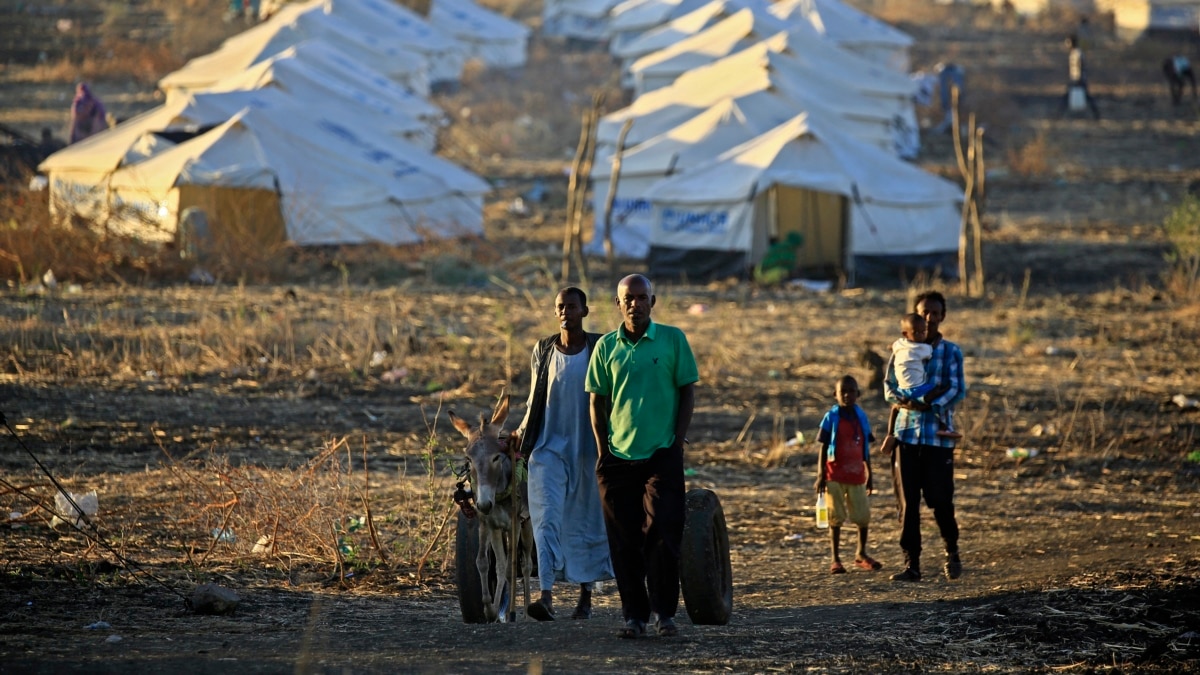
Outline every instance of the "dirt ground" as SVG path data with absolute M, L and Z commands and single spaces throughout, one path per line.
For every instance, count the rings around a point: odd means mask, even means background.
M 866 346 L 883 353 L 911 293 L 904 288 L 856 289 L 835 293 L 720 285 L 660 287 L 656 319 L 685 328 L 702 364 L 688 483 L 718 493 L 729 525 L 735 610 L 728 626 L 692 626 L 682 609 L 678 639 L 617 640 L 620 612 L 614 585 L 603 588 L 590 621 L 469 625 L 461 623 L 445 534 L 421 572 L 411 565 L 375 563 L 341 575 L 331 562 L 255 558 L 239 546 L 213 546 L 207 519 L 179 513 L 189 493 L 172 466 L 214 453 L 238 467 L 302 467 L 334 438 L 348 438 L 369 464 L 372 496 L 384 540 L 399 537 L 392 512 L 412 503 L 401 492 L 435 483 L 440 510 L 449 506 L 450 462 L 424 475 L 429 421 L 449 407 L 468 416 L 484 411 L 507 384 L 522 414 L 529 345 L 554 327 L 547 319 L 553 280 L 507 265 L 505 283 L 470 287 L 424 283 L 186 288 L 90 286 L 44 297 L 4 292 L 0 403 L 10 425 L 0 441 L 0 507 L 24 515 L 31 505 L 12 489 L 53 494 L 33 456 L 72 491 L 98 490 L 99 523 L 116 550 L 150 574 L 135 574 L 81 536 L 29 517 L 0 530 L 0 673 L 715 672 L 921 673 L 934 672 L 1200 672 L 1200 464 L 1188 458 L 1200 439 L 1200 409 L 1172 402 L 1200 398 L 1200 309 L 1158 290 L 1166 245 L 1158 224 L 1200 176 L 1197 109 L 1171 106 L 1155 69 L 1165 46 L 1104 44 L 1092 54 L 1093 88 L 1104 117 L 1098 122 L 1055 115 L 1065 61 L 1054 31 L 904 24 L 916 37 L 915 66 L 951 57 L 968 66 L 970 92 L 990 115 L 993 160 L 985 248 L 990 293 L 980 300 L 951 295 L 945 333 L 964 348 L 970 395 L 958 416 L 966 437 L 956 458 L 957 504 L 965 573 L 955 582 L 941 577 L 937 528 L 925 514 L 926 578 L 915 585 L 888 581 L 902 563 L 886 461 L 877 457 L 871 543 L 883 571 L 830 576 L 827 537 L 813 527 L 814 432 L 838 376 L 847 371 L 869 380 L 857 354 Z M 253 354 L 234 367 L 189 369 L 139 356 L 119 330 L 155 330 L 182 343 L 224 316 L 229 327 L 282 320 L 304 327 L 332 320 L 369 315 L 406 343 L 379 366 L 308 368 L 302 355 L 275 367 Z M 541 221 L 561 222 L 561 211 L 525 220 L 503 215 L 503 205 L 521 186 L 522 173 L 497 192 L 487 228 L 499 255 L 511 259 L 552 244 Z M 40 87 L 13 80 L 8 69 L 0 118 L 35 129 L 62 116 Z M 243 603 L 231 616 L 197 616 L 182 601 L 201 582 L 216 582 L 239 593 Z M 592 278 L 593 330 L 614 327 L 610 278 Z M 926 136 L 922 164 L 952 175 L 949 140 Z M 99 352 L 119 354 L 120 369 L 90 362 L 70 346 L 90 343 Z M 1044 160 L 1045 171 L 1026 176 L 1010 168 L 1022 157 Z M 442 418 L 433 435 L 449 449 L 461 440 Z M 109 83 L 133 105 L 152 101 L 126 84 Z M 875 394 L 863 403 L 875 423 L 887 412 Z M 402 365 L 414 372 L 393 382 L 382 375 Z M 1037 450 L 1029 459 L 1008 457 L 1013 447 Z M 798 430 L 808 437 L 799 447 L 783 443 Z M 559 608 L 573 604 L 572 591 L 561 590 Z

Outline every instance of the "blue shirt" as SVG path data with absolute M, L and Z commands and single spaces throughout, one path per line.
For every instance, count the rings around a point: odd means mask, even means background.
M 945 408 L 953 407 L 965 397 L 966 387 L 963 371 L 963 357 L 961 349 L 955 343 L 942 339 L 933 345 L 933 352 L 926 372 L 940 384 L 946 384 L 950 387 L 940 396 L 928 403 Z M 949 448 L 955 448 L 955 439 L 938 436 L 939 422 L 937 415 L 932 411 L 916 411 L 901 408 L 897 417 L 894 434 L 899 442 L 911 445 L 922 445 Z M 907 400 L 899 394 L 895 370 L 894 357 L 888 363 L 884 383 L 884 398 L 890 403 L 897 404 Z

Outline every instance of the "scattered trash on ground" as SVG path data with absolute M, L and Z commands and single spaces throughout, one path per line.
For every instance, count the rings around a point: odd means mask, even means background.
M 1200 400 L 1190 398 L 1183 394 L 1177 394 L 1170 400 L 1182 409 L 1190 409 L 1200 407 Z
M 71 493 L 69 495 L 59 491 L 55 496 L 55 514 L 51 521 L 50 528 L 55 529 L 60 525 L 69 523 L 76 527 L 80 526 L 84 517 L 93 518 L 98 512 L 98 496 L 94 490 L 84 494 Z

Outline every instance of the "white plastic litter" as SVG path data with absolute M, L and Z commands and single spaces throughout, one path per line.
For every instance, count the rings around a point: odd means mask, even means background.
M 70 498 L 62 492 L 57 493 L 55 497 L 55 514 L 51 521 L 51 527 L 56 529 L 59 525 L 70 523 L 76 528 L 82 524 L 84 515 L 90 519 L 98 513 L 98 494 L 94 490 L 84 494 L 69 493 Z M 78 506 L 78 510 L 72 505 L 72 501 Z
M 1183 394 L 1177 394 L 1170 400 L 1182 409 L 1187 409 L 1200 407 L 1200 400 L 1190 398 Z

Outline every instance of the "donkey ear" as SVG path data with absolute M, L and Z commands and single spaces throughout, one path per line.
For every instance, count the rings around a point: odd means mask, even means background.
M 506 420 L 509 412 L 509 404 L 510 400 L 508 396 L 503 396 L 499 403 L 491 420 L 490 425 L 498 427 L 502 427 Z
M 448 414 L 454 427 L 463 435 L 470 438 L 471 428 L 467 421 L 457 416 L 452 410 Z

